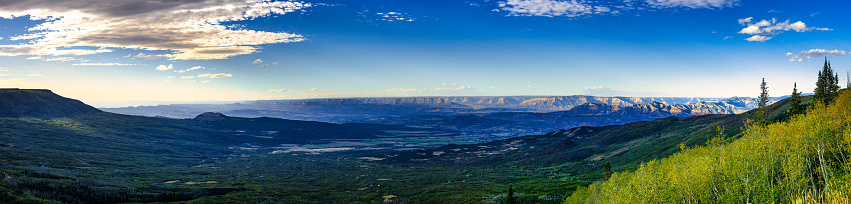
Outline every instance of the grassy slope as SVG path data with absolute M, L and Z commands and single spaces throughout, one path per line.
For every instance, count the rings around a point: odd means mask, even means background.
M 850 202 L 851 194 L 846 193 L 851 190 L 851 167 L 848 162 L 851 151 L 851 108 L 851 92 L 845 91 L 834 104 L 828 107 L 820 106 L 810 110 L 808 116 L 800 116 L 788 121 L 765 125 L 748 126 L 738 140 L 720 139 L 729 135 L 722 134 L 706 146 L 691 148 L 663 159 L 645 162 L 634 172 L 615 173 L 609 181 L 593 184 L 589 187 L 578 190 L 566 203 L 603 203 L 622 202 L 627 203 L 648 202 L 655 203 L 696 202 L 700 203 L 711 202 L 736 203 L 752 202 L 761 203 L 772 202 L 787 203 L 791 202 L 824 203 Z M 789 105 L 778 104 L 782 109 Z

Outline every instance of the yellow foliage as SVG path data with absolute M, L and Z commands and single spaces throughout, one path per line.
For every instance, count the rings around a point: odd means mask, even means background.
M 798 115 L 785 122 L 771 124 L 749 123 L 743 137 L 731 143 L 724 143 L 723 135 L 713 138 L 704 147 L 688 148 L 681 147 L 682 151 L 664 159 L 644 163 L 636 171 L 627 173 L 616 173 L 606 182 L 592 184 L 587 187 L 578 189 L 564 203 L 771 203 L 849 203 L 851 199 L 851 118 L 851 92 L 841 92 L 835 103 L 826 106 L 818 104 L 811 108 L 806 115 Z

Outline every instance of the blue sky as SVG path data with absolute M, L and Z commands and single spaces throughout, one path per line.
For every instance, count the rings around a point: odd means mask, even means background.
M 766 78 L 773 96 L 788 95 L 796 81 L 800 90 L 810 92 L 826 55 L 844 82 L 851 63 L 846 55 L 851 27 L 845 10 L 851 3 L 844 1 L 657 0 L 582 1 L 536 0 L 414 0 L 410 1 L 388 0 L 358 1 L 318 0 L 292 2 L 280 1 L 203 0 L 165 1 L 130 0 L 117 2 L 105 0 L 56 1 L 32 0 L 18 3 L 0 3 L 0 87 L 43 88 L 99 106 L 133 105 L 139 101 L 226 101 L 264 99 L 395 96 L 532 95 L 675 96 L 713 97 L 757 96 L 761 78 Z

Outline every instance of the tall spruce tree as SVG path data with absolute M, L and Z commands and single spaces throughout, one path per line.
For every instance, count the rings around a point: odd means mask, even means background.
M 513 196 L 514 192 L 512 187 L 513 186 L 509 185 L 508 194 L 506 200 L 506 204 L 516 204 L 516 201 L 514 197 Z
M 820 103 L 827 104 L 831 102 L 838 92 L 839 88 L 838 81 L 838 75 L 832 69 L 829 62 L 825 57 L 825 62 L 822 70 L 819 72 L 814 95 L 814 100 Z
M 768 96 L 768 89 L 767 84 L 763 77 L 762 82 L 760 86 L 761 92 L 762 93 L 759 95 L 759 99 L 758 108 L 759 117 L 764 121 L 768 119 L 767 112 L 767 106 L 769 102 Z
M 801 94 L 797 89 L 796 82 L 793 87 L 793 91 L 791 96 L 790 99 L 790 107 L 787 112 L 787 116 L 790 118 L 794 116 L 794 115 L 801 114 L 804 112 L 804 108 L 802 104 L 801 103 Z

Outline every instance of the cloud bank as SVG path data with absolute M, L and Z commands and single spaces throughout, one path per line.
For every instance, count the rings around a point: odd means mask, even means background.
M 207 59 L 220 59 L 257 52 L 258 46 L 266 44 L 296 42 L 304 40 L 301 35 L 279 32 L 271 32 L 240 29 L 231 29 L 221 24 L 225 22 L 247 20 L 276 14 L 280 15 L 312 6 L 308 3 L 261 0 L 181 0 L 166 1 L 126 0 L 119 1 L 103 0 L 56 1 L 50 0 L 28 0 L 17 2 L 0 2 L 0 17 L 9 19 L 23 17 L 44 22 L 28 29 L 30 33 L 11 37 L 10 40 L 29 42 L 13 45 L 0 45 L 0 56 L 35 55 L 85 55 L 112 52 L 111 48 L 139 49 L 144 50 L 165 50 L 173 52 L 161 56 L 174 60 Z

